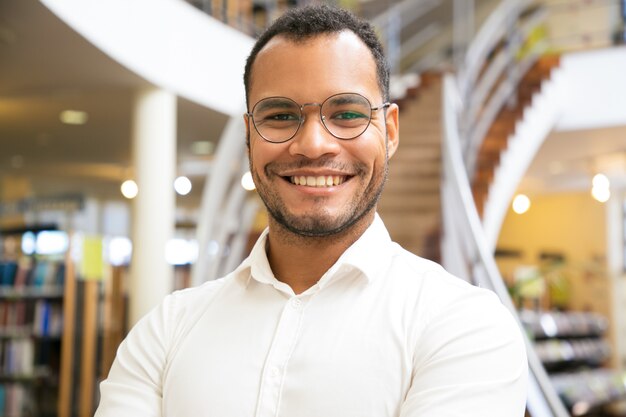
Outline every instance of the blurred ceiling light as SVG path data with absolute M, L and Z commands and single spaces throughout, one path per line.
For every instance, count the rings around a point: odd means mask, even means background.
M 526 195 L 522 194 L 518 194 L 514 199 L 512 205 L 513 211 L 518 214 L 522 214 L 528 211 L 530 207 L 531 203 L 529 198 Z
M 82 125 L 86 123 L 88 119 L 88 115 L 86 112 L 77 110 L 65 110 L 60 113 L 60 119 L 63 123 L 73 125 Z
M 171 238 L 166 244 L 165 254 L 166 262 L 172 265 L 179 265 L 192 264 L 197 260 L 199 251 L 197 242 L 192 240 L 187 240 L 180 238 Z
M 602 203 L 603 203 L 607 202 L 610 198 L 610 190 L 609 188 L 599 187 L 593 187 L 591 191 L 592 197 L 598 201 Z
M 123 196 L 128 199 L 132 199 L 136 197 L 138 193 L 138 187 L 135 181 L 131 180 L 127 180 L 122 183 L 122 184 L 120 189 Z
M 598 173 L 593 177 L 592 181 L 592 185 L 595 189 L 595 187 L 602 188 L 609 188 L 610 186 L 610 182 L 606 175 L 602 174 L 603 173 Z
M 213 152 L 214 146 L 215 145 L 211 142 L 207 141 L 196 141 L 191 144 L 192 153 L 196 155 L 209 155 Z
M 602 203 L 604 203 L 608 201 L 610 197 L 610 182 L 606 175 L 599 173 L 594 176 L 592 180 L 592 188 L 591 193 L 593 198 Z
M 129 265 L 132 253 L 132 243 L 128 237 L 113 237 L 107 240 L 106 251 L 106 255 L 108 262 L 112 265 L 118 266 L 123 265 Z
M 250 171 L 246 171 L 248 172 L 244 173 L 241 179 L 241 184 L 244 189 L 248 191 L 251 191 L 255 189 L 255 185 L 251 174 Z
M 183 196 L 189 194 L 190 190 L 191 192 L 192 186 L 191 181 L 185 176 L 180 176 L 176 178 L 174 182 L 174 186 L 176 193 Z

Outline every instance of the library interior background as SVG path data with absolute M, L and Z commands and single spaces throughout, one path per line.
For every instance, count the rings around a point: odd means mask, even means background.
M 131 326 L 171 291 L 199 284 L 235 269 L 266 225 L 266 216 L 249 175 L 243 128 L 243 64 L 256 36 L 285 9 L 305 3 L 291 0 L 151 0 L 123 1 L 1 0 L 0 5 L 0 417 L 92 416 L 98 401 L 98 385 L 106 376 L 119 344 Z M 418 255 L 440 262 L 462 279 L 493 288 L 516 313 L 537 363 L 530 368 L 548 402 L 552 391 L 559 406 L 528 406 L 527 416 L 626 417 L 626 93 L 625 0 L 341 0 L 336 3 L 370 20 L 380 33 L 392 70 L 391 96 L 400 107 L 401 145 L 390 166 L 389 179 L 378 209 L 394 240 Z

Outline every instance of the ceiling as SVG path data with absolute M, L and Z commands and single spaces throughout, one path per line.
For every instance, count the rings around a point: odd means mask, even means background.
M 616 126 L 604 128 L 584 130 L 552 132 L 543 144 L 528 170 L 519 188 L 521 192 L 532 194 L 539 194 L 586 190 L 590 190 L 593 176 L 598 173 L 604 173 L 610 178 L 612 188 L 626 189 L 626 126 Z
M 0 5 L 0 200 L 19 197 L 75 192 L 102 198 L 121 198 L 118 187 L 122 181 L 132 176 L 132 163 L 130 131 L 134 92 L 151 84 L 108 57 L 68 27 L 36 0 L 1 0 Z M 535 192 L 548 192 L 588 187 L 590 173 L 599 169 L 603 159 L 598 156 L 626 152 L 626 126 L 554 133 L 545 143 L 522 184 L 522 188 Z M 204 177 L 196 175 L 207 171 L 212 156 L 193 154 L 193 142 L 204 141 L 216 144 L 228 116 L 214 112 L 185 99 L 178 99 L 178 131 L 177 158 L 181 175 L 192 165 L 198 167 L 192 180 L 195 189 L 190 196 L 178 199 L 178 204 L 198 204 Z M 79 126 L 63 124 L 59 118 L 60 112 L 67 109 L 82 110 L 88 113 L 88 123 Z
M 72 191 L 103 198 L 121 198 L 118 187 L 122 181 L 132 176 L 132 164 L 130 129 L 134 95 L 137 90 L 151 85 L 104 54 L 63 23 L 44 6 L 36 0 L 3 0 L 0 4 L 0 115 L 0 174 L 5 180 L 0 183 L 0 199 L 7 196 L 7 182 L 22 184 L 23 191 L 10 190 L 9 196 L 51 194 Z M 193 153 L 193 143 L 197 141 L 216 143 L 228 117 L 184 99 L 178 98 L 177 157 L 181 175 L 190 162 L 200 162 L 200 173 L 207 170 L 211 155 L 198 155 Z M 59 116 L 62 111 L 68 109 L 85 111 L 89 115 L 85 125 L 68 125 L 61 122 Z M 197 172 L 192 180 L 195 192 L 185 198 L 189 201 L 198 201 L 203 179 Z M 23 181 L 10 181 L 16 177 Z

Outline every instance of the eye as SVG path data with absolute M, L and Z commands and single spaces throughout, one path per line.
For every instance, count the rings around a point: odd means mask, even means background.
M 366 118 L 368 117 L 362 113 L 354 111 L 343 111 L 336 114 L 332 117 L 333 119 L 346 120 L 352 120 Z
M 272 121 L 291 121 L 298 120 L 298 116 L 292 113 L 277 113 L 275 114 L 270 114 L 264 117 L 265 120 Z

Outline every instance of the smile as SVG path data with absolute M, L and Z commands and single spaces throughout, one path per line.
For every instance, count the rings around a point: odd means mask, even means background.
M 341 185 L 348 178 L 345 176 L 332 176 L 292 176 L 288 177 L 291 183 L 298 185 L 312 187 L 329 187 Z

